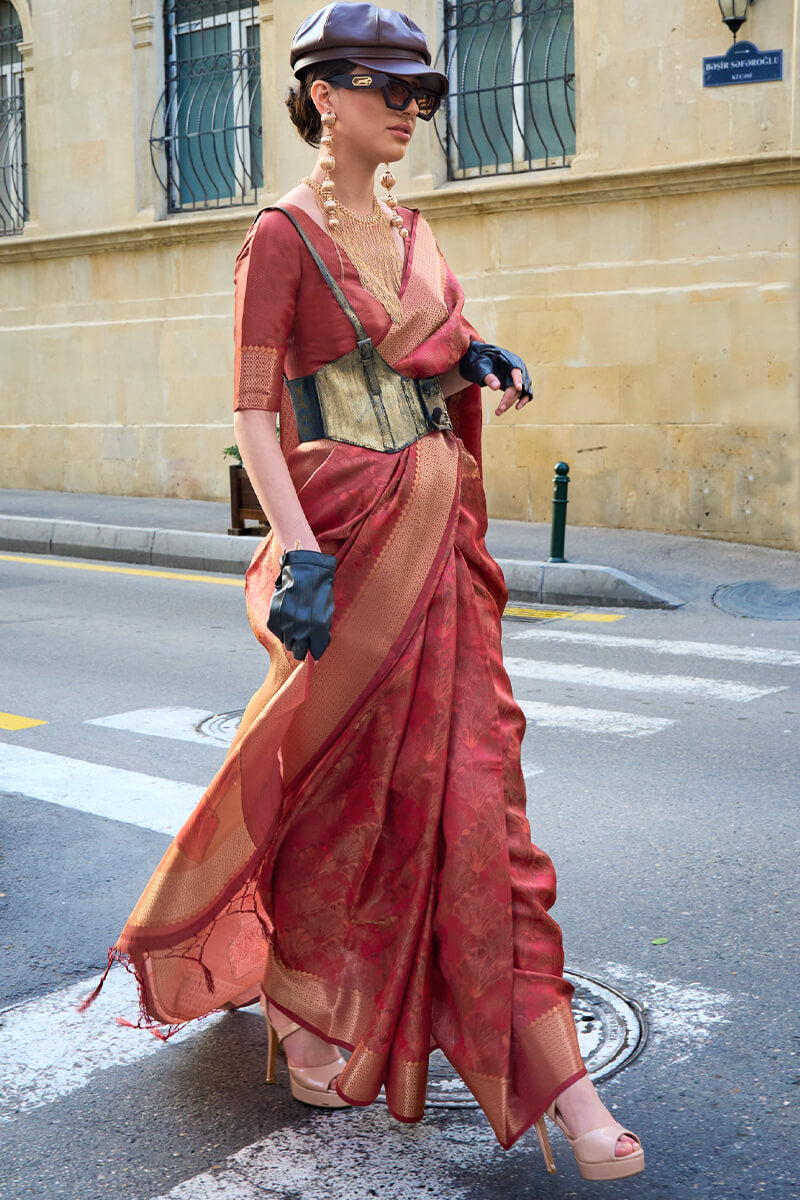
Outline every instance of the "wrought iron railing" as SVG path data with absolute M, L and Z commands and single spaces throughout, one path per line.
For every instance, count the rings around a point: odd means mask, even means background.
M 257 203 L 259 189 L 263 184 L 259 28 L 257 0 L 164 0 L 165 86 L 152 120 L 150 142 L 152 163 L 158 178 L 167 195 L 169 212 Z
M 436 132 L 447 159 L 449 179 L 567 167 L 575 149 L 573 0 L 444 0 L 444 34 L 435 63 L 450 78 L 450 92 L 436 119 Z
M 20 233 L 28 214 L 24 84 L 21 58 L 17 45 L 23 38 L 22 28 L 12 4 L 5 0 L 0 1 L 0 235 Z

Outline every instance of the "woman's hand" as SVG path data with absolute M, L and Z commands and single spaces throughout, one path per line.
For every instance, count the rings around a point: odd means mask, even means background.
M 495 411 L 497 415 L 502 415 L 514 402 L 519 410 L 532 399 L 532 384 L 526 365 L 520 357 L 512 352 L 493 345 L 474 341 L 459 362 L 459 371 L 466 380 L 497 390 L 503 389 L 503 395 Z
M 334 613 L 333 586 L 337 558 L 318 551 L 297 548 L 284 551 L 280 559 L 280 570 L 271 602 L 267 626 L 298 661 L 305 659 L 309 651 L 314 659 L 319 659 L 329 644 L 331 624 Z
M 520 368 L 512 368 L 511 374 L 512 380 L 512 385 L 504 389 L 503 394 L 495 411 L 495 415 L 500 415 L 516 402 L 515 407 L 519 410 L 532 400 L 532 393 L 528 390 L 523 392 L 523 376 Z M 494 390 L 499 390 L 502 386 L 501 382 L 496 375 L 490 374 L 485 377 L 484 384 Z

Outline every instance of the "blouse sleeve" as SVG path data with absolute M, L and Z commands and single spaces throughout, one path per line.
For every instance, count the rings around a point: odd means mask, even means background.
M 236 259 L 234 274 L 235 287 L 234 298 L 234 410 L 252 409 L 279 412 L 281 404 L 284 365 L 287 344 L 294 320 L 301 268 L 300 243 L 288 219 L 279 212 L 263 212 L 254 222 Z

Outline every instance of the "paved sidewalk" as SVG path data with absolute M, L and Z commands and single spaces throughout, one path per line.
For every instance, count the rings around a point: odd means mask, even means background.
M 611 605 L 667 608 L 693 601 L 709 601 L 714 588 L 724 584 L 763 579 L 779 588 L 800 588 L 800 554 L 713 540 L 634 531 L 567 526 L 566 544 L 567 565 L 549 564 L 549 525 L 491 519 L 487 539 L 488 549 L 502 566 L 512 599 L 537 603 Z M 228 537 L 229 509 L 227 503 L 4 489 L 0 491 L 0 549 L 6 552 L 45 553 L 190 569 L 243 574 L 255 550 L 256 537 Z

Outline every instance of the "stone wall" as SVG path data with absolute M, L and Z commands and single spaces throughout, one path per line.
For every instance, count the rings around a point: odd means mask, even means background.
M 765 49 L 784 48 L 784 82 L 703 90 L 701 57 L 724 52 L 730 40 L 712 1 L 650 5 L 631 0 L 576 0 L 577 155 L 568 169 L 448 182 L 432 129 L 420 127 L 397 180 L 400 199 L 423 209 L 467 294 L 467 314 L 484 336 L 525 354 L 534 378 L 536 402 L 498 419 L 486 392 L 486 487 L 493 516 L 546 519 L 555 460 L 569 460 L 573 480 L 569 518 L 575 522 L 700 534 L 800 549 L 800 391 L 798 387 L 798 236 L 800 232 L 798 27 L 789 5 L 756 3 L 741 34 Z M 315 4 L 261 3 L 265 191 L 256 207 L 170 215 L 150 161 L 149 127 L 163 79 L 160 16 L 152 0 L 110 5 L 100 0 L 37 0 L 34 19 L 19 0 L 24 35 L 31 216 L 22 235 L 0 238 L 0 486 L 218 498 L 228 486 L 222 451 L 231 435 L 233 260 L 253 215 L 309 169 L 314 155 L 292 131 L 281 104 L 287 84 L 286 48 L 297 23 Z M 413 0 L 407 8 L 431 33 L 439 26 L 435 4 Z

